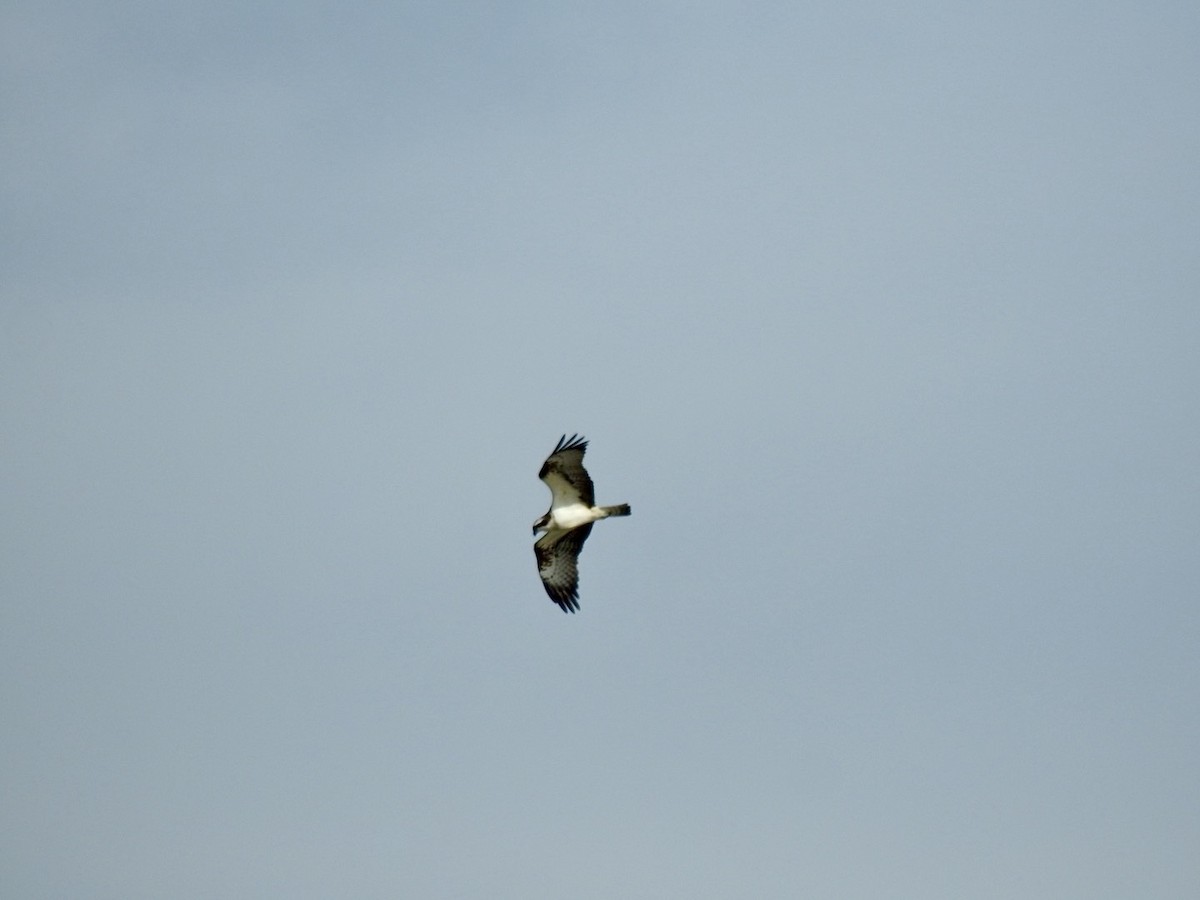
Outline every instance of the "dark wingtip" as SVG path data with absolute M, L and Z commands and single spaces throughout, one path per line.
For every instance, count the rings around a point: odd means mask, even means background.
M 589 441 L 577 433 L 573 433 L 569 438 L 564 433 L 561 437 L 551 455 L 562 450 L 573 449 L 577 448 L 585 450 Z
M 552 598 L 564 613 L 575 613 L 579 608 L 577 599 L 569 596 L 557 597 Z

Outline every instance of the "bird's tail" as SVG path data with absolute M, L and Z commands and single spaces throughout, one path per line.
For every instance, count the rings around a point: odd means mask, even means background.
M 617 516 L 627 516 L 631 515 L 631 508 L 629 504 L 622 504 L 614 506 L 600 507 L 606 517 Z

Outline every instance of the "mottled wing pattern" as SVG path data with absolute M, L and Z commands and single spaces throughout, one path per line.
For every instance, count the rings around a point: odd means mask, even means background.
M 534 546 L 540 576 L 548 595 L 565 612 L 575 612 L 578 608 L 578 577 L 577 560 L 583 546 L 593 527 L 592 522 L 564 533 L 555 540 L 551 534 L 547 534 L 537 541 Z
M 594 505 L 594 485 L 582 464 L 588 441 L 574 434 L 568 439 L 564 434 L 552 454 L 545 460 L 538 477 L 550 487 L 553 497 L 552 507 L 580 502 L 590 506 Z

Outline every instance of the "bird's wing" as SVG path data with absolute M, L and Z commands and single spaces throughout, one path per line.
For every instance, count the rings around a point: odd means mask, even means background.
M 538 477 L 547 484 L 552 493 L 552 508 L 581 502 L 589 507 L 594 505 L 594 485 L 582 463 L 588 442 L 576 434 L 568 439 L 564 434 L 552 454 L 544 462 Z
M 593 527 L 592 522 L 566 532 L 544 534 L 534 545 L 539 572 L 547 594 L 565 612 L 575 612 L 578 608 L 578 577 L 577 560 L 583 546 Z

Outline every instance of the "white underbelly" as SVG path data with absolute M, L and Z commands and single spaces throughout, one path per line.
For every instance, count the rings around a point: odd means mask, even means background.
M 561 529 L 572 529 L 591 522 L 596 518 L 590 507 L 583 504 L 573 504 L 568 506 L 559 507 L 552 510 L 552 516 L 555 526 Z

